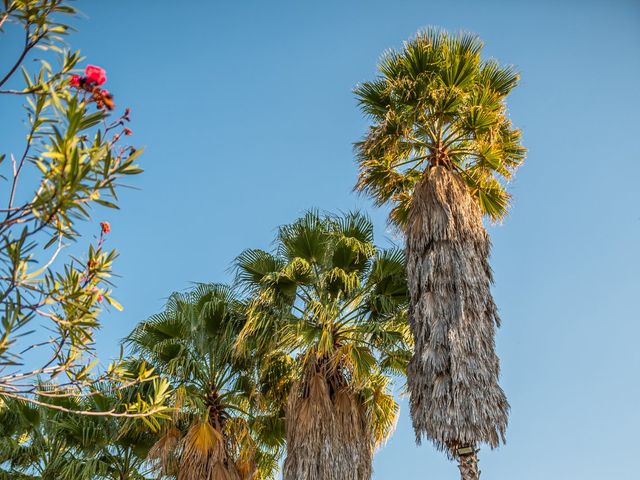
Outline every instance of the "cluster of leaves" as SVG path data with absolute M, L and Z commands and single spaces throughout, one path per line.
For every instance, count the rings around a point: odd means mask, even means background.
M 400 226 L 405 225 L 414 187 L 429 166 L 443 165 L 460 173 L 485 214 L 493 220 L 500 220 L 506 213 L 510 199 L 504 185 L 524 159 L 526 151 L 520 144 L 521 132 L 512 126 L 506 112 L 505 98 L 518 82 L 519 76 L 514 68 L 501 66 L 494 60 L 481 60 L 482 41 L 472 34 L 451 35 L 442 31 L 431 29 L 420 33 L 399 51 L 391 50 L 385 53 L 378 66 L 380 74 L 376 80 L 362 83 L 355 92 L 363 112 L 369 116 L 373 123 L 364 139 L 356 145 L 361 173 L 356 188 L 368 192 L 379 205 L 392 204 L 391 221 Z
M 121 411 L 136 395 L 148 396 L 151 390 L 149 384 L 136 384 L 126 388 L 105 382 L 95 386 L 93 395 L 81 397 L 69 396 L 40 396 L 41 404 L 32 405 L 21 400 L 11 399 L 0 400 L 0 479 L 72 479 L 76 480 L 109 479 L 118 480 L 123 478 L 134 480 L 147 478 L 151 471 L 146 458 L 150 448 L 157 438 L 156 430 L 152 429 L 145 418 L 119 418 L 103 415 L 104 411 Z M 164 392 L 156 400 L 161 403 L 165 403 Z M 77 415 L 76 411 L 84 411 L 85 415 Z

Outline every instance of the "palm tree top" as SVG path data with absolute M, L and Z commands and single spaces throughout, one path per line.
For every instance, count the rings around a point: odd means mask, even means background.
M 521 145 L 521 132 L 513 127 L 507 114 L 505 99 L 519 81 L 519 73 L 511 66 L 502 66 L 494 59 L 484 60 L 480 56 L 484 44 L 476 35 L 465 33 L 451 35 L 444 31 L 432 28 L 420 32 L 399 50 L 387 50 L 378 64 L 379 75 L 375 80 L 362 83 L 354 90 L 360 106 L 372 122 L 365 137 L 355 145 L 360 168 L 360 178 L 355 188 L 370 194 L 378 205 L 392 202 L 391 221 L 400 226 L 404 225 L 415 185 L 429 167 L 441 166 L 460 173 L 483 213 L 493 220 L 502 219 L 508 210 L 509 197 L 504 186 L 525 158 L 526 150 Z
M 269 394 L 273 386 L 265 383 L 271 372 L 257 370 L 253 357 L 237 355 L 234 348 L 236 339 L 243 327 L 244 318 L 242 301 L 237 298 L 232 288 L 222 284 L 200 284 L 188 292 L 174 293 L 169 297 L 165 309 L 137 325 L 126 340 L 133 353 L 154 367 L 155 371 L 168 380 L 174 389 L 173 402 L 174 416 L 171 422 L 165 423 L 162 437 L 154 446 L 150 454 L 159 471 L 169 474 L 179 467 L 179 478 L 198 478 L 201 473 L 215 470 L 218 463 L 233 471 L 244 472 L 240 478 L 265 479 L 274 477 L 284 441 L 284 422 L 281 407 Z
M 256 249 L 246 250 L 236 260 L 238 284 L 244 288 L 249 298 L 246 323 L 239 337 L 239 347 L 248 339 L 255 340 L 258 352 L 282 351 L 296 356 L 296 377 L 304 383 L 319 372 L 346 384 L 370 406 L 375 443 L 383 441 L 391 431 L 398 410 L 388 391 L 390 374 L 404 374 L 410 354 L 410 339 L 406 316 L 407 293 L 403 250 L 395 249 L 378 251 L 373 244 L 373 227 L 368 217 L 357 212 L 336 216 L 311 211 L 295 222 L 279 228 L 273 252 Z

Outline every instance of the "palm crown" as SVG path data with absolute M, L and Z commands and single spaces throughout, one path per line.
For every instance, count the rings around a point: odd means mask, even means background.
M 382 441 L 391 431 L 398 409 L 388 389 L 389 379 L 384 373 L 404 373 L 410 356 L 410 337 L 406 320 L 407 296 L 403 254 L 400 250 L 376 251 L 373 243 L 373 226 L 366 216 L 355 213 L 338 217 L 322 216 L 315 212 L 309 212 L 295 223 L 280 228 L 274 253 L 258 250 L 246 250 L 236 260 L 239 284 L 244 286 L 250 298 L 246 324 L 239 339 L 256 338 L 258 349 L 266 352 L 278 350 L 297 355 L 296 377 L 302 390 L 308 389 L 313 377 L 319 373 L 326 379 L 334 392 L 347 387 L 366 405 L 373 443 Z
M 179 471 L 178 478 L 198 478 L 211 475 L 237 480 L 271 478 L 277 470 L 277 460 L 284 441 L 283 415 L 261 391 L 271 389 L 263 384 L 269 372 L 257 372 L 251 358 L 234 356 L 234 344 L 243 324 L 242 305 L 228 286 L 215 284 L 207 285 L 202 284 L 189 293 L 174 293 L 169 299 L 165 310 L 140 323 L 128 337 L 128 342 L 140 357 L 155 367 L 157 372 L 168 379 L 175 390 L 173 405 L 176 413 L 171 423 L 165 426 L 164 434 L 149 454 L 159 465 L 161 473 L 170 474 Z
M 482 60 L 480 55 L 483 44 L 478 37 L 468 34 L 453 36 L 439 30 L 431 29 L 420 33 L 400 51 L 391 50 L 385 53 L 378 66 L 380 74 L 376 80 L 359 85 L 355 90 L 361 109 L 374 121 L 365 138 L 356 144 L 361 174 L 356 188 L 368 192 L 379 205 L 392 201 L 391 221 L 400 226 L 405 225 L 414 187 L 428 166 L 441 165 L 459 172 L 484 214 L 497 221 L 506 214 L 509 201 L 504 185 L 524 159 L 526 150 L 520 145 L 520 131 L 512 127 L 506 113 L 505 98 L 520 79 L 518 74 L 511 66 L 503 67 L 493 60 Z

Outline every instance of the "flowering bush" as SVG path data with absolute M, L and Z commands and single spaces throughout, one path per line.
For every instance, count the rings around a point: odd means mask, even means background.
M 143 364 L 133 375 L 117 361 L 103 372 L 94 375 L 94 333 L 100 325 L 99 315 L 104 305 L 122 308 L 112 296 L 110 279 L 116 251 L 105 249 L 105 236 L 112 230 L 108 221 L 101 222 L 97 243 L 88 245 L 84 258 L 70 257 L 60 266 L 61 253 L 70 242 L 81 240 L 77 227 L 80 221 L 91 221 L 91 206 L 117 208 L 117 192 L 123 178 L 138 174 L 142 171 L 135 163 L 142 151 L 122 142 L 132 131 L 123 126 L 130 121 L 130 109 L 113 119 L 109 113 L 116 108 L 111 93 L 102 87 L 107 79 L 105 69 L 88 64 L 82 76 L 73 73 L 80 60 L 79 52 L 68 52 L 62 38 L 70 28 L 60 21 L 76 12 L 65 0 L 22 0 L 3 3 L 0 7 L 0 33 L 12 28 L 25 34 L 25 42 L 17 52 L 6 73 L 0 71 L 0 99 L 13 94 L 25 99 L 27 126 L 26 143 L 18 155 L 0 155 L 0 183 L 7 183 L 0 191 L 6 203 L 0 208 L 0 389 L 0 409 L 7 398 L 49 406 L 47 399 L 90 394 L 96 384 L 106 381 L 120 385 L 152 379 L 151 373 Z M 123 412 L 100 412 L 121 416 L 143 416 L 162 410 L 163 389 L 159 387 L 153 395 L 122 406 Z M 60 56 L 58 69 L 53 69 L 49 61 L 42 60 L 38 71 L 23 75 L 25 83 L 21 88 L 8 88 L 12 82 L 18 86 L 16 73 L 36 47 L 50 56 Z M 25 354 L 47 346 L 51 351 L 44 363 L 26 371 L 23 367 Z M 34 192 L 28 199 L 17 193 L 20 184 L 20 192 Z M 32 343 L 32 335 L 42 335 Z M 9 56 L 9 46 L 2 55 Z M 29 331 L 35 325 L 44 327 Z M 29 333 L 29 344 L 23 344 Z

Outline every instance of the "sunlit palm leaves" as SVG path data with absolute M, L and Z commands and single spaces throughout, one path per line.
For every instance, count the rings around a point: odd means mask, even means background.
M 368 217 L 355 213 L 335 217 L 310 212 L 297 221 L 279 228 L 274 251 L 247 250 L 236 259 L 237 279 L 249 298 L 246 323 L 237 342 L 238 351 L 243 351 L 249 338 L 264 363 L 268 365 L 273 351 L 285 352 L 295 356 L 295 382 L 289 394 L 287 414 L 287 457 L 284 474 L 286 479 L 321 478 L 360 479 L 370 477 L 372 451 L 392 431 L 398 408 L 392 396 L 387 375 L 393 373 L 404 373 L 409 356 L 409 336 L 405 310 L 407 299 L 403 253 L 399 250 L 377 251 L 373 243 L 373 229 Z M 311 470 L 319 468 L 334 471 L 312 474 Z
M 173 420 L 165 425 L 164 434 L 152 449 L 150 456 L 163 474 L 176 475 L 178 479 L 255 480 L 272 477 L 276 470 L 278 455 L 283 443 L 283 427 L 272 429 L 264 426 L 270 424 L 277 425 L 283 423 L 282 413 L 271 409 L 272 405 L 261 390 L 264 372 L 258 372 L 252 358 L 234 355 L 235 340 L 243 325 L 242 306 L 227 285 L 198 285 L 192 292 L 171 294 L 164 311 L 151 317 L 137 326 L 127 339 L 135 353 L 155 367 L 160 374 L 167 377 L 175 390 L 173 402 L 175 413 Z
M 356 188 L 368 192 L 378 204 L 392 203 L 391 221 L 401 226 L 405 225 L 414 187 L 429 165 L 444 165 L 460 173 L 484 213 L 496 221 L 507 213 L 509 198 L 504 185 L 524 159 L 525 150 L 520 144 L 520 131 L 512 127 L 506 111 L 504 100 L 519 80 L 519 75 L 511 66 L 500 66 L 495 60 L 482 60 L 480 55 L 483 44 L 479 38 L 470 34 L 452 36 L 442 31 L 431 29 L 420 33 L 399 51 L 391 50 L 384 54 L 378 66 L 380 74 L 376 80 L 360 84 L 355 91 L 362 110 L 373 120 L 365 139 L 356 144 L 361 174 Z

